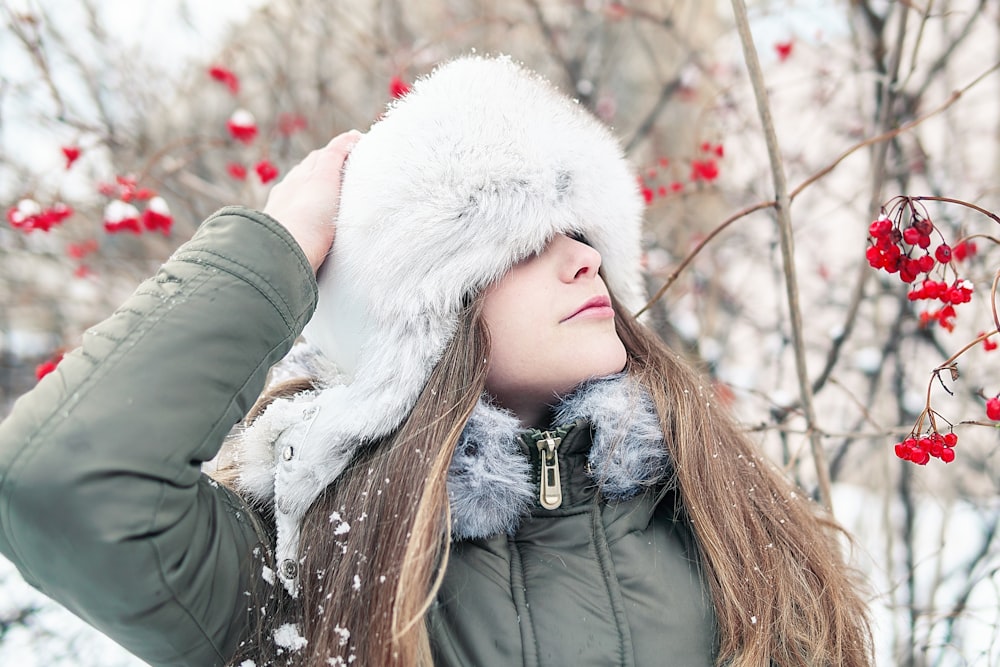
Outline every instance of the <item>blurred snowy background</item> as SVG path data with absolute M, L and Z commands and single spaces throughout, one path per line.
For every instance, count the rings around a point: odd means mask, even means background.
M 439 0 L 411 4 L 398 0 L 299 0 L 247 1 L 0 0 L 0 206 L 5 212 L 30 199 L 41 209 L 67 203 L 75 213 L 48 232 L 28 232 L 0 221 L 0 417 L 35 381 L 35 372 L 78 343 L 83 330 L 105 317 L 216 208 L 227 203 L 261 204 L 270 180 L 338 131 L 368 126 L 392 96 L 443 59 L 470 51 L 510 53 L 575 95 L 621 137 L 647 196 L 648 281 L 652 294 L 702 241 L 736 212 L 773 198 L 770 170 L 729 4 L 678 0 Z M 657 328 L 671 345 L 703 367 L 763 448 L 812 496 L 819 498 L 821 470 L 832 479 L 834 513 L 856 538 L 852 554 L 871 581 L 879 665 L 989 667 L 1000 664 L 998 437 L 984 414 L 984 401 L 1000 392 L 1000 354 L 977 344 L 959 360 L 960 379 L 931 383 L 934 407 L 959 433 L 956 462 L 918 467 L 895 458 L 891 444 L 904 438 L 926 404 L 931 371 L 992 323 L 988 290 L 1000 256 L 987 238 L 955 268 L 976 287 L 976 299 L 958 309 L 954 330 L 920 321 L 927 305 L 907 300 L 907 286 L 866 266 L 867 229 L 881 204 L 898 194 L 947 196 L 998 210 L 1000 0 L 937 0 L 910 4 L 875 0 L 762 0 L 748 3 L 791 188 L 816 178 L 796 196 L 792 210 L 805 353 L 818 417 L 811 425 L 802 413 L 777 229 L 767 209 L 735 220 L 691 261 L 652 311 Z M 28 587 L 9 564 L 0 560 L 0 665 L 113 666 L 139 663 Z M 937 227 L 952 242 L 967 234 L 994 234 L 991 220 L 964 207 L 927 202 Z M 168 227 L 116 232 L 107 204 L 125 198 L 139 210 L 153 209 L 153 190 L 166 206 Z M 242 142 L 226 123 L 241 119 L 257 132 Z M 865 142 L 902 126 L 906 130 L 883 141 Z M 822 452 L 810 451 L 810 435 L 818 436 Z

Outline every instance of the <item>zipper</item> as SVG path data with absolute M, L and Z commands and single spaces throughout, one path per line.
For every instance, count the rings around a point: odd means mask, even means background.
M 560 469 L 557 450 L 562 441 L 564 433 L 561 429 L 554 432 L 546 431 L 532 433 L 531 437 L 534 439 L 540 455 L 540 474 L 539 501 L 542 507 L 549 510 L 556 509 L 561 506 L 563 498 L 562 494 Z

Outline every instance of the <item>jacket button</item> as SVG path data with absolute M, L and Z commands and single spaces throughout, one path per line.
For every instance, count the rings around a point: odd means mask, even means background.
M 293 459 L 294 453 L 294 449 L 292 446 L 288 446 L 282 451 L 282 456 L 285 461 L 289 461 Z
M 297 564 L 292 559 L 286 559 L 281 562 L 279 569 L 283 578 L 288 579 L 294 579 L 297 574 Z

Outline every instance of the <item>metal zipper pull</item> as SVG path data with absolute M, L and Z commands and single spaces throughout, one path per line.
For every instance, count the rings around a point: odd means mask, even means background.
M 540 453 L 541 462 L 540 475 L 540 491 L 539 500 L 542 507 L 551 510 L 560 507 L 562 502 L 562 497 L 560 471 L 556 450 L 563 440 L 549 432 L 543 432 L 540 438 L 536 443 Z

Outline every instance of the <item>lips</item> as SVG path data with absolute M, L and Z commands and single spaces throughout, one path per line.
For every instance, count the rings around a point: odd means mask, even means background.
M 585 314 L 603 315 L 608 314 L 613 314 L 613 310 L 611 313 L 606 312 L 611 309 L 611 303 L 608 296 L 601 295 L 593 297 L 585 302 L 576 310 L 560 321 L 566 321 Z

